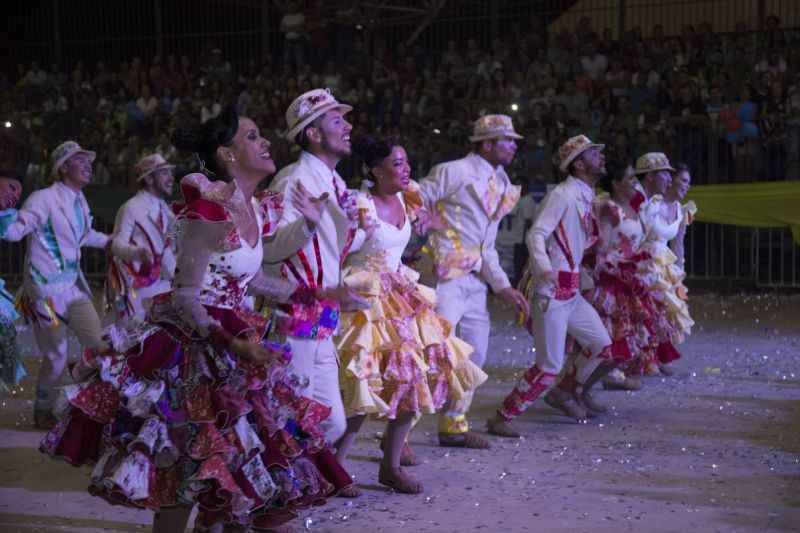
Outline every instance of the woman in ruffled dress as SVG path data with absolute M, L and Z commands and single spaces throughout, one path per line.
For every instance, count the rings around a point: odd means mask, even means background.
M 652 260 L 650 256 L 642 247 L 645 241 L 645 231 L 640 216 L 640 210 L 644 197 L 638 189 L 639 185 L 632 164 L 611 168 L 599 184 L 607 192 L 596 199 L 596 210 L 598 214 L 599 238 L 594 257 L 595 261 L 592 270 L 593 287 L 583 295 L 595 308 L 606 326 L 612 341 L 604 363 L 618 368 L 640 359 L 650 360 L 658 347 L 655 334 L 664 324 L 665 317 L 660 312 L 659 304 L 649 292 L 644 273 L 649 270 Z M 627 377 L 622 374 L 618 380 L 605 380 L 607 388 L 639 389 L 642 385 L 640 375 L 635 374 Z
M 433 413 L 443 405 L 448 396 L 457 398 L 480 385 L 487 376 L 470 361 L 471 346 L 452 335 L 451 324 L 435 313 L 435 291 L 418 283 L 419 273 L 401 264 L 401 256 L 410 238 L 413 225 L 421 233 L 436 223 L 423 207 L 417 184 L 410 179 L 410 167 L 405 149 L 395 140 L 364 137 L 356 142 L 354 148 L 365 163 L 367 179 L 358 199 L 360 227 L 366 234 L 364 244 L 347 258 L 344 283 L 368 298 L 372 305 L 368 310 L 342 314 L 337 345 L 340 361 L 340 380 L 348 422 L 347 431 L 336 446 L 339 459 L 344 459 L 366 416 L 370 414 L 387 419 L 387 431 L 383 442 L 384 456 L 379 469 L 378 482 L 399 492 L 413 494 L 422 492 L 423 486 L 400 466 L 403 455 L 407 464 L 415 462 L 405 442 L 415 420 L 421 415 Z
M 685 264 L 684 241 L 687 228 L 693 221 L 698 208 L 693 201 L 682 203 L 691 186 L 691 171 L 686 163 L 677 163 L 669 186 L 664 194 L 663 213 L 665 220 L 680 220 L 677 232 L 673 238 L 669 240 L 669 248 L 674 253 L 676 260 L 669 268 L 669 273 L 674 293 L 678 302 L 677 311 L 668 313 L 667 317 L 672 321 L 675 332 L 671 341 L 676 345 L 682 343 L 690 334 L 694 321 L 690 315 L 688 303 L 688 291 L 683 282 L 686 275 Z M 670 360 L 659 360 L 659 369 L 662 374 L 672 375 L 673 371 L 667 365 Z
M 136 330 L 108 329 L 114 349 L 108 353 L 86 353 L 72 371 L 76 384 L 64 387 L 60 400 L 60 421 L 42 441 L 41 451 L 76 465 L 94 464 L 89 491 L 111 503 L 156 510 L 153 532 L 183 532 L 193 506 L 199 507 L 195 531 L 287 530 L 283 524 L 295 516 L 298 509 L 322 502 L 330 494 L 353 483 L 325 442 L 318 426 L 330 409 L 295 393 L 295 384 L 285 370 L 289 348 L 264 341 L 269 321 L 246 310 L 241 303 L 248 292 L 277 303 L 311 297 L 285 281 L 266 277 L 261 271 L 263 238 L 273 232 L 282 212 L 282 197 L 275 193 L 255 192 L 259 182 L 276 171 L 268 146 L 253 121 L 229 109 L 196 129 L 175 131 L 174 145 L 198 155 L 207 174 L 222 178 L 213 181 L 201 173 L 190 174 L 180 182 L 184 201 L 173 206 L 177 219 L 177 264 L 171 292 L 156 297 L 149 319 Z M 292 190 L 294 204 L 306 218 L 297 221 L 313 228 L 324 208 L 325 199 L 309 197 L 305 189 Z
M 689 335 L 694 322 L 689 314 L 687 289 L 683 283 L 685 275 L 681 260 L 670 247 L 670 242 L 681 236 L 682 241 L 686 226 L 690 224 L 697 207 L 691 202 L 683 206 L 680 201 L 688 190 L 690 179 L 687 168 L 676 171 L 663 153 L 647 153 L 637 160 L 636 173 L 643 176 L 642 183 L 648 196 L 640 209 L 646 235 L 643 250 L 653 258 L 646 273 L 646 283 L 649 289 L 656 297 L 660 306 L 660 311 L 666 319 L 657 332 L 659 344 L 655 354 L 648 359 L 640 359 L 640 368 L 634 368 L 634 372 L 642 372 L 648 375 L 672 374 L 666 365 L 682 356 L 676 348 Z
M 14 323 L 19 317 L 15 309 L 13 297 L 5 288 L 4 280 L 0 279 L 0 396 L 10 391 L 12 387 L 16 386 L 26 374 L 16 342 L 16 331 Z M 0 177 L 0 239 L 4 233 L 7 227 L 15 222 L 17 217 L 17 212 L 14 208 L 19 201 L 22 189 L 21 182 L 6 172 L 1 172 Z

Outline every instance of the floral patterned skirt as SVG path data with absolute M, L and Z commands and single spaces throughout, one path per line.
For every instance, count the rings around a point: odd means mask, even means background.
M 9 392 L 12 387 L 18 384 L 26 374 L 16 343 L 16 330 L 14 321 L 19 318 L 13 304 L 13 297 L 4 288 L 3 280 L 0 280 L 0 394 Z
M 392 419 L 401 411 L 429 414 L 440 408 L 448 398 L 457 400 L 487 380 L 486 374 L 470 360 L 471 346 L 453 335 L 451 325 L 435 312 L 435 291 L 417 283 L 418 273 L 406 268 L 399 272 L 379 273 L 359 268 L 351 268 L 345 275 L 345 284 L 369 298 L 371 306 L 368 310 L 342 314 L 336 343 L 340 359 L 340 381 L 345 408 L 348 416 L 359 414 L 374 414 Z
M 295 393 L 297 383 L 287 373 L 288 347 L 263 343 L 275 356 L 273 364 L 262 366 L 251 365 L 193 333 L 166 303 L 152 313 L 158 323 L 129 324 L 124 332 L 114 326 L 106 330 L 115 350 L 106 354 L 85 352 L 81 362 L 71 369 L 76 383 L 62 388 L 55 410 L 60 420 L 40 444 L 42 452 L 77 465 L 94 464 L 89 491 L 111 503 L 150 509 L 179 505 L 199 505 L 198 524 L 206 527 L 221 522 L 255 529 L 272 528 L 294 517 L 298 509 L 324 502 L 328 495 L 352 483 L 324 441 L 318 425 L 329 415 L 329 408 Z M 258 341 L 264 338 L 267 321 L 246 311 L 206 307 L 230 334 Z
M 694 322 L 689 312 L 688 299 L 688 290 L 684 284 L 685 273 L 677 262 L 677 258 L 668 247 L 654 244 L 651 253 L 654 261 L 648 270 L 646 284 L 648 288 L 655 296 L 658 301 L 662 312 L 667 322 L 658 332 L 659 337 L 676 345 L 681 344 L 690 335 Z
M 648 289 L 641 273 L 642 265 L 650 262 L 650 257 L 643 253 L 629 261 L 622 261 L 615 264 L 606 263 L 595 272 L 594 287 L 583 294 L 588 302 L 592 304 L 606 327 L 613 342 L 599 357 L 619 363 L 628 363 L 628 371 L 634 374 L 641 374 L 649 363 L 668 351 L 665 340 L 659 337 L 659 331 L 670 327 L 660 303 Z

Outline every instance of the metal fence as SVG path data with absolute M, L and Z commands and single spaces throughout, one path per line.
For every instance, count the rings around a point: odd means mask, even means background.
M 800 247 L 794 242 L 790 230 L 781 228 L 753 228 L 707 223 L 696 222 L 688 228 L 685 245 L 687 275 L 688 279 L 720 281 L 731 287 L 750 286 L 762 288 L 800 288 Z

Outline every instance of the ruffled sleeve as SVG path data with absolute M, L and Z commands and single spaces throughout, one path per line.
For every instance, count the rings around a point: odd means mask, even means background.
M 419 218 L 422 213 L 424 218 L 425 205 L 421 193 L 419 185 L 414 181 L 410 181 L 409 186 L 406 191 L 403 192 L 403 199 L 406 209 L 407 216 L 412 223 L 415 223 Z
M 210 336 L 213 332 L 221 330 L 219 323 L 209 315 L 199 298 L 211 255 L 223 247 L 228 234 L 234 226 L 229 213 L 223 203 L 229 199 L 233 192 L 233 184 L 209 181 L 203 174 L 189 174 L 181 182 L 181 191 L 183 195 L 183 202 L 173 204 L 172 208 L 177 217 L 176 240 L 177 251 L 175 273 L 173 284 L 173 304 L 187 323 L 203 336 Z
M 688 226 L 692 224 L 695 216 L 698 210 L 696 203 L 692 200 L 681 206 L 682 211 L 683 215 L 683 223 Z
M 172 203 L 172 209 L 178 220 L 202 220 L 208 222 L 225 222 L 232 223 L 230 214 L 225 206 L 225 202 L 229 201 L 235 190 L 235 184 L 221 181 L 210 181 L 205 175 L 198 173 L 193 173 L 186 176 L 181 180 L 180 189 L 183 196 L 183 202 Z
M 255 197 L 260 207 L 262 219 L 262 237 L 271 237 L 277 229 L 283 215 L 284 207 L 283 194 L 279 192 L 266 190 L 256 193 Z

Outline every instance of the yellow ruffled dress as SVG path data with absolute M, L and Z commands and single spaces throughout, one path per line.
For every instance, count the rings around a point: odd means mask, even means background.
M 340 361 L 340 383 L 347 416 L 370 413 L 393 420 L 399 411 L 410 411 L 418 414 L 432 414 L 449 398 L 458 399 L 485 382 L 487 375 L 470 360 L 471 346 L 453 335 L 451 325 L 435 312 L 435 290 L 418 283 L 419 273 L 401 264 L 400 257 L 410 237 L 411 226 L 422 206 L 416 185 L 412 181 L 411 188 L 400 196 L 406 208 L 406 216 L 402 229 L 379 219 L 369 192 L 362 192 L 358 198 L 361 228 L 368 236 L 360 249 L 349 256 L 343 274 L 344 283 L 369 299 L 371 306 L 368 310 L 342 314 L 336 340 Z
M 662 337 L 676 345 L 680 344 L 690 335 L 694 322 L 690 315 L 688 303 L 688 291 L 683 282 L 686 274 L 677 257 L 669 247 L 669 242 L 677 236 L 682 224 L 690 224 L 697 209 L 693 201 L 681 207 L 681 215 L 670 223 L 665 220 L 662 213 L 664 202 L 661 196 L 657 195 L 652 197 L 642 209 L 642 215 L 647 234 L 643 249 L 651 255 L 653 266 L 646 277 L 648 287 L 655 292 L 658 299 L 664 304 L 666 315 L 672 331 L 662 333 Z

